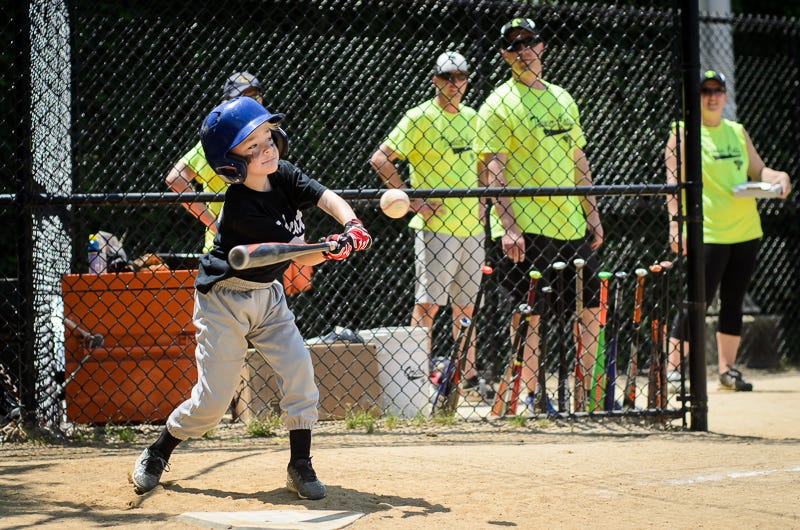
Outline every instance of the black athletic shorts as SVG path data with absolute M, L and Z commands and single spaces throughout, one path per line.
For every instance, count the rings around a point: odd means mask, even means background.
M 542 308 L 541 288 L 547 285 L 552 286 L 551 304 L 561 304 L 565 311 L 574 313 L 575 305 L 575 268 L 572 260 L 580 258 L 585 261 L 583 272 L 583 308 L 599 307 L 599 266 L 597 258 L 590 246 L 588 237 L 576 240 L 558 240 L 539 235 L 524 234 L 526 259 L 519 263 L 514 263 L 507 257 L 503 255 L 501 239 L 495 240 L 493 244 L 493 262 L 496 266 L 501 287 L 515 309 L 520 304 L 526 301 L 530 283 L 529 271 L 538 270 L 543 276 L 538 282 L 535 296 L 534 313 L 541 314 Z M 560 275 L 552 268 L 552 264 L 558 261 L 564 261 L 567 265 Z M 559 283 L 559 275 L 563 277 Z

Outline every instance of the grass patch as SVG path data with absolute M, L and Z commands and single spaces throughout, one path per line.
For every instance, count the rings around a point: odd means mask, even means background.
M 247 424 L 246 432 L 253 437 L 272 437 L 276 436 L 276 431 L 281 427 L 281 419 L 279 415 L 273 414 L 264 419 L 256 419 Z
M 383 420 L 383 425 L 387 430 L 391 430 L 397 427 L 399 423 L 399 418 L 393 414 L 387 413 Z
M 202 438 L 207 439 L 213 439 L 216 435 L 216 431 L 215 429 L 211 429 L 203 434 L 202 437 Z
M 445 425 L 447 426 L 455 424 L 457 420 L 455 411 L 444 410 L 440 410 L 435 412 L 431 419 L 434 424 L 439 425 Z
M 361 427 L 368 434 L 374 433 L 375 427 L 375 417 L 370 411 L 360 410 L 351 410 L 346 413 L 345 420 L 345 424 L 348 429 L 355 429 Z
M 517 415 L 510 417 L 508 420 L 511 425 L 518 427 L 523 427 L 525 426 L 527 422 L 527 418 L 524 416 Z
M 116 425 L 111 422 L 107 422 L 104 427 L 104 434 L 107 439 L 113 439 L 115 438 L 123 442 L 133 442 L 136 437 L 136 433 L 131 427 L 125 426 L 120 426 Z

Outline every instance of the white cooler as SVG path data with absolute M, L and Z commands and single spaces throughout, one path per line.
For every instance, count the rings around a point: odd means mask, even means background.
M 378 377 L 381 388 L 381 405 L 384 411 L 403 417 L 410 418 L 421 412 L 426 415 L 430 412 L 429 396 L 430 392 L 428 350 L 428 329 L 421 327 L 382 327 L 359 331 L 358 335 L 367 343 L 373 343 L 377 346 L 376 355 L 379 366 Z

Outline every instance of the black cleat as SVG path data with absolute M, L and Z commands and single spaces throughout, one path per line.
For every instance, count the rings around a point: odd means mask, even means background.
M 297 493 L 300 498 L 314 500 L 323 499 L 326 495 L 326 487 L 319 481 L 311 464 L 311 458 L 307 459 L 299 459 L 293 464 L 290 463 L 287 468 L 287 480 L 286 484 L 289 491 Z

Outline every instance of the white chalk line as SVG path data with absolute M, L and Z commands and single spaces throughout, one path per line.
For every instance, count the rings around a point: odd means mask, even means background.
M 765 476 L 780 473 L 793 473 L 800 472 L 800 465 L 776 469 L 745 471 L 733 471 L 725 473 L 706 475 L 702 475 L 680 479 L 673 479 L 662 481 L 655 483 L 651 482 L 647 483 L 643 483 L 643 485 L 685 485 L 712 482 L 717 482 L 732 479 L 739 479 Z

